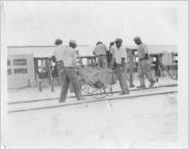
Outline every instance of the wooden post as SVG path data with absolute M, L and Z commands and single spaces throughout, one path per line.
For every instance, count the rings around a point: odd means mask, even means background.
M 47 68 L 48 77 L 49 85 L 51 85 L 51 81 L 50 72 L 49 62 L 49 58 L 48 58 L 45 60 L 45 64 Z
M 31 83 L 29 79 L 27 80 L 27 84 L 28 82 L 27 87 L 31 87 Z
M 54 92 L 54 84 L 51 70 L 50 65 L 50 59 L 48 57 L 48 64 L 47 62 L 48 65 L 49 75 L 51 83 L 51 91 Z
M 58 80 L 57 78 L 58 82 L 58 86 L 60 86 L 60 81 L 59 72 L 58 74 Z
M 54 92 L 54 81 L 52 77 L 51 82 L 51 91 Z
M 43 80 L 39 79 L 39 90 L 41 93 L 42 89 L 42 81 Z

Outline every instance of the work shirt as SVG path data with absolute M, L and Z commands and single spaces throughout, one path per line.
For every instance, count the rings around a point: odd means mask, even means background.
M 145 54 L 148 54 L 148 48 L 145 44 L 141 44 L 137 46 L 138 57 L 139 59 L 143 59 L 145 56 Z
M 71 47 L 67 46 L 61 47 L 63 46 L 58 47 L 60 46 L 57 47 L 59 51 L 54 51 L 56 52 L 60 52 L 55 54 L 58 54 L 59 56 L 54 55 L 59 58 L 57 59 L 59 60 L 63 60 L 64 66 L 65 67 L 74 67 L 76 65 L 77 59 L 77 54 L 75 49 Z
M 106 55 L 107 48 L 106 47 L 104 44 L 100 44 L 96 46 L 93 52 L 96 56 L 102 55 Z
M 125 64 L 127 61 L 127 57 L 126 48 L 124 46 L 120 46 L 119 49 L 115 46 L 112 48 L 112 53 L 113 57 L 115 60 L 117 64 L 121 64 L 122 62 L 122 58 L 125 58 Z
M 114 45 L 113 45 L 109 47 L 109 51 L 112 55 L 113 53 Z
M 56 61 L 60 61 L 63 60 L 63 52 L 62 52 L 65 46 L 60 45 L 56 47 L 54 51 L 54 54 L 56 58 Z
M 173 64 L 173 57 L 172 53 L 164 52 L 162 56 L 162 63 L 164 66 L 168 66 Z

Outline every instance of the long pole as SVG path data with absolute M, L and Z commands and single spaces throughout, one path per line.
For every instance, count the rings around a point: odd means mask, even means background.
M 54 86 L 52 74 L 50 66 L 50 59 L 48 57 L 48 67 L 49 73 L 51 84 L 51 91 L 54 92 Z

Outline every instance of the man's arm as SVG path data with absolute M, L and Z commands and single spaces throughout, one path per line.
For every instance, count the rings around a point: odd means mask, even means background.
M 104 45 L 105 52 L 109 51 L 108 50 L 105 44 Z
M 93 51 L 93 55 L 96 56 L 96 46 Z
M 55 59 L 53 60 L 57 60 L 56 48 L 53 52 L 53 55 Z
M 54 54 L 51 58 L 54 63 L 56 62 L 56 58 Z
M 114 66 L 115 62 L 116 62 L 115 57 L 114 48 L 111 48 L 110 54 L 111 52 L 112 56 L 110 63 L 110 68 L 112 68 L 113 70 Z
M 122 50 L 122 58 L 121 60 L 122 62 L 121 61 L 123 69 L 126 69 L 127 55 L 126 48 L 123 47 L 121 50 Z
M 147 46 L 145 45 L 143 45 L 144 52 L 145 54 L 145 58 L 148 59 L 149 57 L 148 51 L 149 53 L 149 51 Z
M 122 60 L 122 64 L 125 64 L 127 61 L 127 55 L 126 50 L 123 46 L 121 50 Z
M 149 59 L 149 56 L 146 52 L 145 57 L 147 59 Z
M 77 53 L 75 49 L 73 52 L 73 60 L 74 66 L 76 66 L 77 60 Z

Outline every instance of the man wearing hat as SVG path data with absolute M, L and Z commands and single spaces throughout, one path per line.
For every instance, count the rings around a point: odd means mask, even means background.
M 128 63 L 127 68 L 129 76 L 129 84 L 130 88 L 133 88 L 134 87 L 133 80 L 134 68 L 134 64 L 133 57 L 134 53 L 133 49 L 127 48 L 126 47 L 127 57 L 128 58 L 127 65 Z
M 54 45 L 55 43 L 56 49 L 55 47 L 54 54 L 55 58 L 52 59 L 56 62 L 57 69 L 58 71 L 59 83 L 61 83 L 62 71 L 63 63 L 63 59 L 62 61 L 63 55 L 62 50 L 63 48 L 62 43 L 63 43 L 61 39 L 56 39 Z
M 113 60 L 115 68 L 115 71 L 117 75 L 117 77 L 120 83 L 121 91 L 122 89 L 121 95 L 129 94 L 128 86 L 127 82 L 126 69 L 127 56 L 126 52 L 126 48 L 123 46 L 122 45 L 122 41 L 123 43 L 122 39 L 118 38 L 115 41 L 115 45 L 112 50 Z
M 96 56 L 98 63 L 99 66 L 105 68 L 107 67 L 107 59 L 106 55 L 107 49 L 104 43 L 103 45 L 103 42 L 99 41 L 98 41 L 95 48 L 94 49 L 93 54 Z
M 64 102 L 66 99 L 68 91 L 69 86 L 70 82 L 73 87 L 74 91 L 74 92 L 78 100 L 80 100 L 84 99 L 81 93 L 81 87 L 79 81 L 78 75 L 76 71 L 77 54 L 75 49 L 77 46 L 77 44 L 75 40 L 70 40 L 69 42 L 69 46 L 64 47 L 62 50 L 62 57 L 64 68 L 63 66 L 63 71 L 61 87 L 61 93 L 59 102 Z
M 142 43 L 141 39 L 139 38 L 141 37 L 136 37 L 135 36 L 134 41 L 137 46 L 138 58 L 139 58 L 138 67 L 138 75 L 140 82 L 140 86 L 137 87 L 140 88 L 145 88 L 144 74 L 146 76 L 150 83 L 149 87 L 150 87 L 154 86 L 155 82 L 154 78 L 153 78 L 149 62 L 148 53 L 148 49 L 146 45 Z

